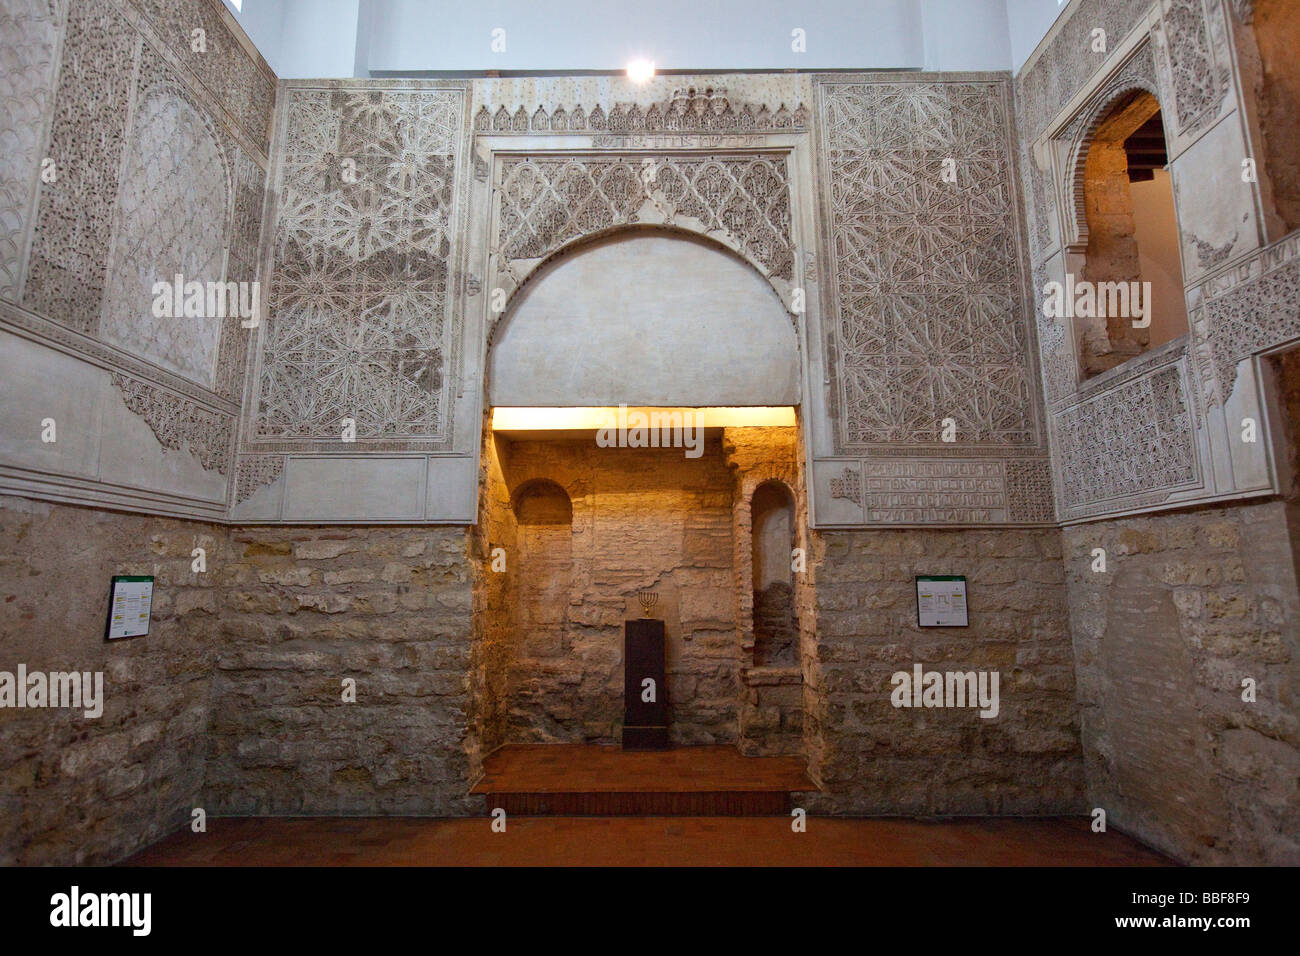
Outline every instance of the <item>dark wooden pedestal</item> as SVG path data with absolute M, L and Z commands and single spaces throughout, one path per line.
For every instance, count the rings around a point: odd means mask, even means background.
M 669 748 L 667 720 L 667 696 L 665 662 L 665 633 L 663 621 L 649 618 L 625 621 L 625 712 L 622 741 L 623 748 L 630 750 L 660 750 Z M 646 690 L 643 682 L 648 679 L 653 681 L 654 701 L 642 700 Z

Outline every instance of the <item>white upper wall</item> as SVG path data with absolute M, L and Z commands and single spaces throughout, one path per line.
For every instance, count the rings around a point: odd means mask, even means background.
M 1010 58 L 1006 0 L 919 0 L 924 46 L 924 69 L 928 71 L 1005 70 L 1009 68 Z
M 1011 64 L 1013 71 L 1018 72 L 1054 23 L 1070 4 L 1069 0 L 1005 0 L 1010 42 Z
M 239 11 L 232 0 L 224 0 L 246 33 L 278 76 L 282 78 L 346 78 L 355 76 L 356 46 L 361 0 L 243 0 Z
M 620 70 L 633 58 L 651 59 L 662 70 L 823 68 L 858 67 L 904 68 L 921 66 L 923 49 L 917 0 L 812 0 L 796 5 L 784 0 L 656 0 L 652 3 L 611 3 L 606 0 L 549 0 L 545 2 L 486 0 L 471 4 L 414 0 L 368 0 L 373 14 L 369 61 L 370 71 Z M 806 52 L 792 50 L 795 29 L 804 30 Z M 492 48 L 494 30 L 504 30 L 505 50 L 499 53 Z
M 393 73 L 479 73 L 484 71 L 557 72 L 622 70 L 633 57 L 653 60 L 659 70 L 691 71 L 796 69 L 805 70 L 861 69 L 1004 70 L 1021 64 L 1056 17 L 1058 0 L 810 0 L 796 5 L 784 0 L 663 0 L 642 4 L 611 3 L 606 0 L 486 0 L 470 3 L 445 0 L 244 0 L 236 17 L 278 75 L 285 78 L 337 78 Z M 792 30 L 804 30 L 805 52 L 794 51 Z M 504 30 L 505 50 L 493 52 L 493 30 Z

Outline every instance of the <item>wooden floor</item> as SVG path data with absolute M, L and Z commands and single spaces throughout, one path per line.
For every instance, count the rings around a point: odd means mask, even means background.
M 209 819 L 207 833 L 193 834 L 188 828 L 137 854 L 126 865 L 167 866 L 448 866 L 587 866 L 810 866 L 865 865 L 908 866 L 1109 866 L 1168 865 L 1168 860 L 1118 832 L 1094 834 L 1086 817 L 1029 819 L 973 818 L 934 822 L 896 819 L 840 819 L 809 817 L 805 833 L 793 833 L 789 817 L 749 818 L 532 818 L 508 818 L 506 833 L 492 832 L 490 819 L 334 818 L 277 818 Z
M 503 808 L 510 816 L 785 816 L 793 806 L 791 794 L 816 788 L 806 774 L 802 757 L 746 757 L 730 746 L 690 746 L 661 751 L 625 751 L 618 747 L 581 745 L 512 745 L 499 748 L 484 760 L 484 776 L 471 792 L 483 796 L 485 812 Z
M 802 757 L 745 757 L 733 746 L 690 746 L 661 751 L 626 751 L 614 746 L 545 744 L 541 745 L 504 745 L 484 760 L 484 775 L 471 792 L 479 794 L 509 792 L 622 792 L 811 791 L 817 789 L 807 775 Z

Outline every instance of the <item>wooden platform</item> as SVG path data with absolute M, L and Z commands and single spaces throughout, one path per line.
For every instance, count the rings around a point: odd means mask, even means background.
M 127 865 L 164 866 L 776 866 L 1169 866 L 1168 860 L 1112 828 L 1101 834 L 1091 832 L 1088 816 L 1068 818 L 984 818 L 935 821 L 809 817 L 806 833 L 792 833 L 789 818 L 576 818 L 542 817 L 510 819 L 505 832 L 495 832 L 488 819 L 348 818 L 209 818 L 207 832 L 195 834 L 186 826 L 127 861 Z
M 485 760 L 483 777 L 471 792 L 485 796 L 486 813 L 501 807 L 508 815 L 607 816 L 760 816 L 789 814 L 793 794 L 817 789 L 806 773 L 804 761 L 796 757 L 744 757 L 731 746 L 680 747 L 661 752 L 625 751 L 616 747 L 558 744 L 550 745 L 510 745 L 498 749 Z

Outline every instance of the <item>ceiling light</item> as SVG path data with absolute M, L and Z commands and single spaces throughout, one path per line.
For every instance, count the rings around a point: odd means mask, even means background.
M 627 68 L 627 75 L 629 79 L 636 83 L 644 83 L 653 77 L 655 73 L 655 67 L 653 61 L 641 59 L 629 61 Z

